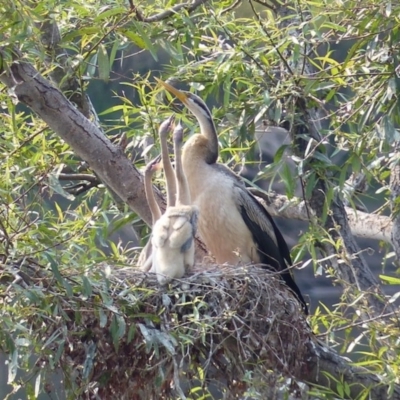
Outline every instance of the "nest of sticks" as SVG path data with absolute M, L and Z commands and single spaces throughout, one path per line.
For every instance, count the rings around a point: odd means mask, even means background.
M 119 268 L 102 263 L 82 273 L 67 267 L 60 271 L 55 263 L 43 266 L 26 257 L 18 261 L 9 259 L 0 266 L 0 348 L 8 357 L 8 381 L 13 383 L 13 394 L 23 387 L 35 394 L 45 392 L 52 398 L 81 399 L 141 399 L 268 399 L 287 398 L 288 394 L 298 396 L 307 387 L 297 384 L 307 382 L 316 387 L 327 388 L 341 397 L 338 382 L 346 383 L 350 391 L 349 397 L 358 398 L 370 389 L 374 398 L 392 398 L 389 385 L 380 377 L 363 368 L 356 367 L 317 340 L 307 323 L 299 301 L 277 275 L 256 266 L 239 267 L 215 266 L 191 274 L 164 287 L 160 287 L 155 275 L 139 272 L 137 268 Z M 60 388 L 54 378 L 62 380 Z
M 87 327 L 85 336 L 71 334 L 77 328 L 75 323 L 68 323 L 69 343 L 63 356 L 79 373 L 76 378 L 83 384 L 90 374 L 90 390 L 102 399 L 116 398 L 120 399 L 195 398 L 192 393 L 219 393 L 218 398 L 233 398 L 247 391 L 250 372 L 252 385 L 265 385 L 265 378 L 272 369 L 285 376 L 293 376 L 296 370 L 303 367 L 298 360 L 303 360 L 304 343 L 310 339 L 310 334 L 298 301 L 278 277 L 263 269 L 255 267 L 219 267 L 195 273 L 181 280 L 177 280 L 166 287 L 160 287 L 154 275 L 140 273 L 133 269 L 120 270 L 109 278 L 112 285 L 113 306 L 118 315 L 113 315 L 113 310 L 107 311 L 107 322 L 95 310 L 83 314 L 80 326 Z M 94 348 L 91 355 L 90 372 L 86 371 L 90 347 Z M 112 331 L 122 330 L 117 344 Z

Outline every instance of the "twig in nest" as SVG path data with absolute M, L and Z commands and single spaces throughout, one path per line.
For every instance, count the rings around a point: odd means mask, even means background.
M 100 180 L 94 175 L 88 174 L 79 173 L 75 174 L 71 173 L 60 173 L 57 178 L 61 181 L 88 181 L 86 182 L 82 182 L 75 185 L 71 186 L 64 187 L 64 190 L 69 193 L 76 196 L 80 195 L 101 184 Z

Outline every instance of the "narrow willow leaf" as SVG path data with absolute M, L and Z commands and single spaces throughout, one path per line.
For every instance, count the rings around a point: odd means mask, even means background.
M 313 191 L 318 181 L 317 176 L 317 174 L 313 171 L 308 177 L 306 182 L 305 193 L 305 197 L 306 199 L 310 199 Z
M 59 194 L 65 198 L 71 201 L 73 201 L 76 197 L 64 190 L 57 175 L 53 174 L 49 174 L 48 177 L 48 183 L 50 188 L 55 192 Z
M 88 65 L 87 68 L 86 72 L 89 77 L 94 77 L 96 73 L 96 67 L 97 63 L 98 53 L 96 52 L 90 59 L 87 65 Z
M 39 372 L 36 377 L 35 381 L 35 385 L 34 392 L 35 398 L 37 398 L 39 394 L 41 385 L 41 373 Z
M 11 358 L 9 359 L 8 370 L 8 378 L 7 383 L 10 384 L 15 380 L 17 374 L 18 368 L 18 351 L 16 347 L 13 352 L 11 354 Z
M 100 43 L 98 50 L 98 62 L 99 78 L 104 81 L 108 82 L 110 73 L 110 64 L 107 51 L 104 45 Z
M 104 328 L 106 326 L 108 319 L 108 317 L 106 313 L 102 307 L 100 307 L 98 308 L 99 318 L 99 322 L 100 328 Z
M 89 343 L 87 343 L 85 347 L 86 353 L 85 362 L 84 360 L 82 375 L 83 380 L 87 380 L 90 376 L 93 369 L 94 364 L 94 360 L 97 348 L 97 345 L 93 342 Z
M 130 31 L 125 31 L 124 30 L 123 35 L 129 39 L 140 48 L 145 49 L 146 47 L 145 41 L 138 35 L 137 34 Z
M 382 119 L 380 126 L 384 134 L 384 137 L 387 142 L 387 143 L 392 144 L 397 141 L 400 140 L 400 136 L 398 131 L 395 129 L 390 117 L 391 116 L 385 115 Z
M 390 17 L 390 16 L 392 12 L 392 4 L 390 0 L 387 0 L 385 11 L 385 13 L 386 17 Z
M 120 315 L 116 315 L 116 321 L 118 325 L 117 334 L 118 339 L 122 339 L 124 336 L 126 332 L 126 324 L 125 319 L 124 317 Z
M 127 344 L 128 344 L 134 339 L 136 332 L 136 325 L 133 323 L 132 323 L 129 328 L 127 338 Z
M 283 166 L 282 170 L 280 173 L 281 178 L 285 185 L 286 192 L 288 199 L 292 199 L 294 197 L 296 184 L 293 175 L 293 173 L 287 163 L 286 162 Z
M 100 22 L 100 21 L 111 17 L 115 15 L 122 15 L 126 14 L 126 9 L 122 7 L 118 7 L 110 9 L 100 13 L 93 21 L 96 22 Z
M 87 277 L 83 275 L 82 277 L 83 287 L 84 294 L 86 298 L 87 299 L 91 297 L 92 295 L 92 287 L 90 282 Z
M 111 71 L 116 55 L 121 43 L 118 39 L 116 39 L 113 44 L 110 54 L 109 59 L 109 67 Z
M 151 40 L 148 36 L 147 34 L 142 27 L 141 23 L 134 23 L 134 26 L 139 34 L 145 45 L 144 48 L 145 48 L 150 52 L 153 57 L 155 61 L 158 61 L 157 51 L 154 46 Z
M 54 259 L 49 253 L 45 253 L 45 256 L 49 262 L 50 266 L 55 277 L 58 282 L 62 285 L 64 285 L 64 280 L 58 268 L 57 263 Z
M 400 278 L 393 277 L 385 275 L 379 275 L 379 278 L 383 281 L 391 285 L 400 285 Z

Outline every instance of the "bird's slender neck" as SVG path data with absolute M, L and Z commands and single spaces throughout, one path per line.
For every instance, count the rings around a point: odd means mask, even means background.
M 197 109 L 192 111 L 198 121 L 200 128 L 201 135 L 205 136 L 207 140 L 207 152 L 204 156 L 205 161 L 209 164 L 213 164 L 217 162 L 218 156 L 218 138 L 216 129 L 213 120 L 212 115 L 209 109 L 203 106 L 202 106 Z
M 152 177 L 154 173 L 153 171 L 145 171 L 145 192 L 148 204 L 151 212 L 152 218 L 152 225 L 154 226 L 155 222 L 161 217 L 161 212 L 155 198 L 153 189 L 152 184 Z
M 187 179 L 183 169 L 182 162 L 182 143 L 174 141 L 175 163 L 175 168 L 177 184 L 177 190 L 176 205 L 191 205 L 191 200 L 189 187 Z
M 165 135 L 161 134 L 160 133 L 161 151 L 162 159 L 165 176 L 166 181 L 167 203 L 167 208 L 175 205 L 176 197 L 176 183 L 174 171 L 170 160 L 168 150 L 167 139 Z

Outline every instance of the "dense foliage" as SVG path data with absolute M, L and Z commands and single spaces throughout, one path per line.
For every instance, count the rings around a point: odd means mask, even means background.
M 297 262 L 311 256 L 315 271 L 326 266 L 325 273 L 344 288 L 342 302 L 331 310 L 321 304 L 311 322 L 314 332 L 325 333 L 326 342 L 381 376 L 391 385 L 400 384 L 399 323 L 390 315 L 383 319 L 369 313 L 363 292 L 338 278 L 334 269 L 320 260 L 330 255 L 321 252 L 321 244 L 330 243 L 338 255 L 338 263 L 350 263 L 343 251 L 343 243 L 332 236 L 325 223 L 332 204 L 338 197 L 351 206 L 366 209 L 356 191 L 348 187 L 350 174 L 362 174 L 364 187 L 370 187 L 363 201 L 378 214 L 390 215 L 395 220 L 399 212 L 399 199 L 392 183 L 399 161 L 400 121 L 399 84 L 400 3 L 373 0 L 324 2 L 319 0 L 279 3 L 259 1 L 197 1 L 183 8 L 175 1 L 142 2 L 75 0 L 15 1 L 5 0 L 0 5 L 1 24 L 0 31 L 0 69 L 5 75 L 16 51 L 76 103 L 74 96 L 88 93 L 100 118 L 104 133 L 123 148 L 139 169 L 145 157 L 158 151 L 156 136 L 157 126 L 170 112 L 172 98 L 163 94 L 152 77 L 176 78 L 210 103 L 218 129 L 222 161 L 239 170 L 250 165 L 258 165 L 258 139 L 268 126 L 279 126 L 290 130 L 303 122 L 306 115 L 322 137 L 304 134 L 305 150 L 299 150 L 297 139 L 280 147 L 270 165 L 260 164 L 253 183 L 266 179 L 283 181 L 288 199 L 300 194 L 308 200 L 321 180 L 326 186 L 324 209 L 303 234 L 292 254 Z M 0 316 L 0 339 L 2 350 L 8 357 L 8 382 L 16 393 L 23 385 L 30 399 L 47 390 L 38 368 L 41 357 L 51 354 L 53 361 L 47 368 L 56 369 L 65 344 L 60 332 L 49 339 L 44 333 L 44 321 L 70 318 L 63 308 L 63 297 L 79 296 L 83 302 L 104 302 L 109 310 L 98 318 L 109 318 L 114 347 L 126 335 L 133 335 L 116 311 L 106 278 L 98 266 L 105 261 L 114 268 L 135 264 L 137 240 L 133 230 L 122 240 L 110 241 L 110 235 L 125 225 L 133 226 L 143 239 L 147 238 L 147 231 L 140 219 L 101 184 L 81 159 L 36 115 L 19 103 L 13 91 L 1 85 L 0 98 L 0 210 L 0 254 L 2 261 Z M 28 283 L 18 275 L 18 269 L 29 262 L 53 273 L 55 291 L 38 281 Z M 378 269 L 384 283 L 399 285 L 400 279 L 393 272 L 396 244 L 382 243 L 383 263 Z M 55 22 L 62 40 L 55 47 L 48 29 Z M 345 399 L 349 392 L 346 383 L 337 382 L 337 392 Z M 195 130 L 191 117 L 182 110 L 183 121 Z M 68 393 L 68 385 L 79 390 L 66 379 L 67 398 L 75 398 L 77 392 Z M 399 291 L 389 299 L 381 299 L 392 306 L 398 298 Z M 37 368 L 32 368 L 32 352 L 38 356 Z M 29 374 L 17 380 L 18 367 Z M 99 122 L 92 109 L 89 119 Z M 321 391 L 318 398 L 330 397 Z

